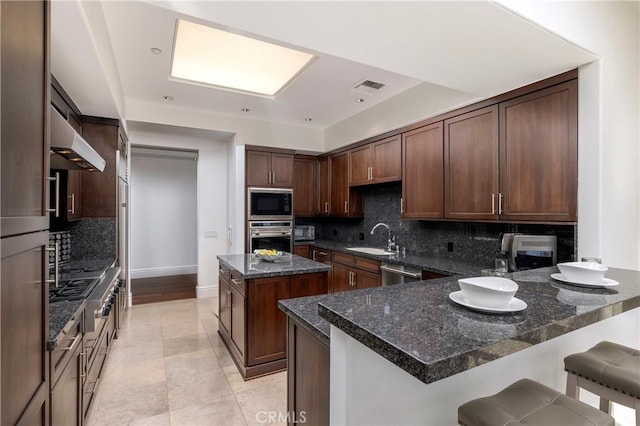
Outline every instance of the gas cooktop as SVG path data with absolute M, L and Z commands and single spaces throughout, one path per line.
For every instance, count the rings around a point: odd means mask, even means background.
M 87 298 L 87 297 L 100 280 L 99 278 L 95 278 L 91 279 L 83 279 L 61 280 L 57 288 L 51 285 L 49 289 L 49 301 L 52 302 L 64 301 L 81 300 Z
M 49 302 L 68 301 L 86 299 L 105 274 L 106 270 L 110 267 L 113 262 L 109 260 L 92 260 L 88 261 L 72 261 L 59 265 L 59 282 L 57 287 L 51 283 L 49 287 Z M 51 278 L 53 279 L 54 270 L 50 270 Z

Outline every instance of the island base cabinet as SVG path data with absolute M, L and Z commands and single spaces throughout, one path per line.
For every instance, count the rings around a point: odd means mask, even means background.
M 277 300 L 289 298 L 289 276 L 282 277 L 262 278 L 251 280 L 248 290 L 248 301 L 247 305 L 248 317 L 248 351 L 247 362 L 250 367 L 267 362 L 286 358 L 286 322 L 285 315 L 277 306 Z
M 287 316 L 287 350 L 288 354 L 287 365 L 287 411 L 289 415 L 289 425 L 300 423 L 315 425 L 329 425 L 330 371 L 330 350 L 329 346 L 313 335 L 291 318 Z
M 285 370 L 287 361 L 286 316 L 278 307 L 278 300 L 328 293 L 328 276 L 327 272 L 249 279 L 245 280 L 239 272 L 233 269 L 229 269 L 221 266 L 219 284 L 219 324 L 218 331 L 241 375 L 246 380 Z

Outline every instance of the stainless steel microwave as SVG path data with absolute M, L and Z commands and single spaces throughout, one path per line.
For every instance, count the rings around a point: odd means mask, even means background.
M 292 189 L 271 188 L 260 188 L 252 187 L 248 189 L 248 218 L 253 221 L 258 220 L 293 220 L 293 193 Z

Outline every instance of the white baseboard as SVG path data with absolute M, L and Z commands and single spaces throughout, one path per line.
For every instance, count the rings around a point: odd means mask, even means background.
M 203 286 L 197 285 L 196 288 L 196 297 L 198 298 L 217 297 L 218 295 L 218 285 L 208 286 Z
M 183 265 L 185 266 L 162 267 L 153 268 L 131 269 L 131 279 L 146 278 L 179 275 L 193 274 L 197 273 L 197 265 Z

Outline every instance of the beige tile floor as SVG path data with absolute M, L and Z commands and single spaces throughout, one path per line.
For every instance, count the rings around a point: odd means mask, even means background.
M 244 382 L 217 333 L 217 298 L 202 299 L 192 299 L 135 306 L 128 311 L 118 339 L 114 340 L 88 420 L 88 425 L 267 425 L 270 412 L 286 416 L 286 372 Z

